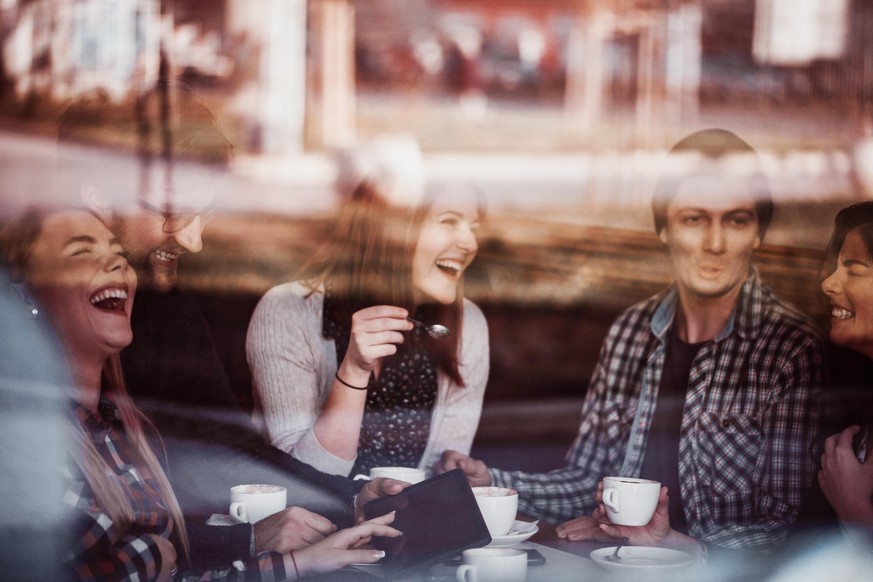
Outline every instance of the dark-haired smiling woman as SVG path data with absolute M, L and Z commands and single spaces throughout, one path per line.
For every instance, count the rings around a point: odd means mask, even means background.
M 13 273 L 35 300 L 59 336 L 74 382 L 75 444 L 72 448 L 65 501 L 74 510 L 76 523 L 70 555 L 71 574 L 78 580 L 163 580 L 202 579 L 291 580 L 340 568 L 352 563 L 377 561 L 382 553 L 365 549 L 352 549 L 372 535 L 394 536 L 400 533 L 387 525 L 392 517 L 343 530 L 311 546 L 285 554 L 264 552 L 246 560 L 245 571 L 231 565 L 240 556 L 227 556 L 227 569 L 186 575 L 189 551 L 184 520 L 174 493 L 149 444 L 147 434 L 153 437 L 152 426 L 130 401 L 120 370 L 118 353 L 131 342 L 130 314 L 137 285 L 136 274 L 128 265 L 122 247 L 107 228 L 89 212 L 74 210 L 29 215 L 6 231 L 7 257 Z
M 830 275 L 822 281 L 822 290 L 831 303 L 830 339 L 835 345 L 849 348 L 873 360 L 873 202 L 862 202 L 843 209 L 836 215 L 834 232 L 827 249 L 827 255 Z M 870 407 L 873 399 L 867 398 L 867 406 L 853 407 L 854 422 L 839 433 L 826 438 L 818 480 L 822 490 L 843 525 L 860 527 L 873 535 L 873 453 L 870 449 L 873 444 L 873 411 Z M 866 386 L 866 392 L 873 391 L 873 386 Z

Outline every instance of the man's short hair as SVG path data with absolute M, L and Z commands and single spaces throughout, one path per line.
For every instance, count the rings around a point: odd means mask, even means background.
M 213 114 L 186 84 L 173 81 L 160 81 L 138 87 L 121 100 L 113 101 L 105 90 L 97 89 L 78 96 L 65 110 L 58 122 L 58 138 L 60 142 L 71 141 L 99 143 L 149 156 L 195 161 L 218 167 L 228 167 L 233 160 L 233 148 L 220 129 Z
M 136 87 L 120 99 L 114 99 L 104 90 L 96 89 L 77 96 L 65 110 L 58 122 L 58 152 L 55 194 L 64 198 L 81 198 L 83 183 L 100 193 L 104 203 L 114 211 L 127 212 L 139 200 L 147 200 L 154 206 L 172 205 L 194 210 L 201 208 L 200 194 L 214 191 L 214 181 L 230 168 L 233 158 L 233 147 L 219 127 L 216 118 L 199 97 L 185 84 L 173 81 L 160 81 Z M 92 144 L 105 146 L 100 155 L 83 155 L 77 144 Z M 119 151 L 121 156 L 108 155 Z
M 703 165 L 704 160 L 719 163 L 731 156 L 746 159 L 746 163 L 735 169 L 747 182 L 755 201 L 759 233 L 762 241 L 772 220 L 774 207 L 768 183 L 761 167 L 760 160 L 755 149 L 732 132 L 722 129 L 707 129 L 690 134 L 675 144 L 668 153 L 668 158 L 676 156 L 698 154 L 702 159 L 695 163 Z M 666 225 L 667 207 L 676 194 L 681 183 L 689 174 L 665 174 L 659 180 L 652 198 L 652 207 L 656 234 L 660 234 Z M 727 171 L 726 167 L 719 171 Z

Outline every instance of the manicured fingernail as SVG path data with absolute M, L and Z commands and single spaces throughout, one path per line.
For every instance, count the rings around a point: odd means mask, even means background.
M 374 551 L 373 554 L 375 558 L 379 559 L 384 558 L 386 554 L 385 551 Z

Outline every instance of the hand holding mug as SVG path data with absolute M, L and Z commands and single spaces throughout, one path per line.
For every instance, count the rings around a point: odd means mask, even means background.
M 647 508 L 650 503 L 649 499 L 644 499 L 645 503 L 643 509 L 638 509 L 639 513 L 632 512 L 628 520 L 638 524 L 642 515 L 648 513 L 649 517 L 647 521 L 640 525 L 623 525 L 615 522 L 626 520 L 614 519 L 621 511 L 621 500 L 618 501 L 619 512 L 609 508 L 604 502 L 604 491 L 616 488 L 608 486 L 615 483 L 609 478 L 605 478 L 598 486 L 595 498 L 598 503 L 592 517 L 601 523 L 599 528 L 606 534 L 614 538 L 627 537 L 631 545 L 656 546 L 662 546 L 672 531 L 669 520 L 668 505 L 668 490 L 656 482 L 650 487 L 657 486 L 657 494 L 654 511 L 650 512 Z M 614 493 L 607 493 L 607 498 L 615 508 Z M 636 505 L 627 504 L 628 509 Z
M 609 520 L 616 525 L 639 526 L 646 525 L 651 519 L 657 505 L 661 484 L 651 480 L 625 477 L 605 477 L 598 485 L 596 496 L 597 500 L 605 507 Z

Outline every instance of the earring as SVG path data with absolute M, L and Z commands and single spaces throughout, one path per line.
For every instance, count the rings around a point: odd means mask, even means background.
M 28 313 L 31 318 L 35 318 L 39 316 L 39 311 L 31 297 L 22 284 L 18 283 L 10 283 L 10 286 L 15 293 L 25 305 Z

